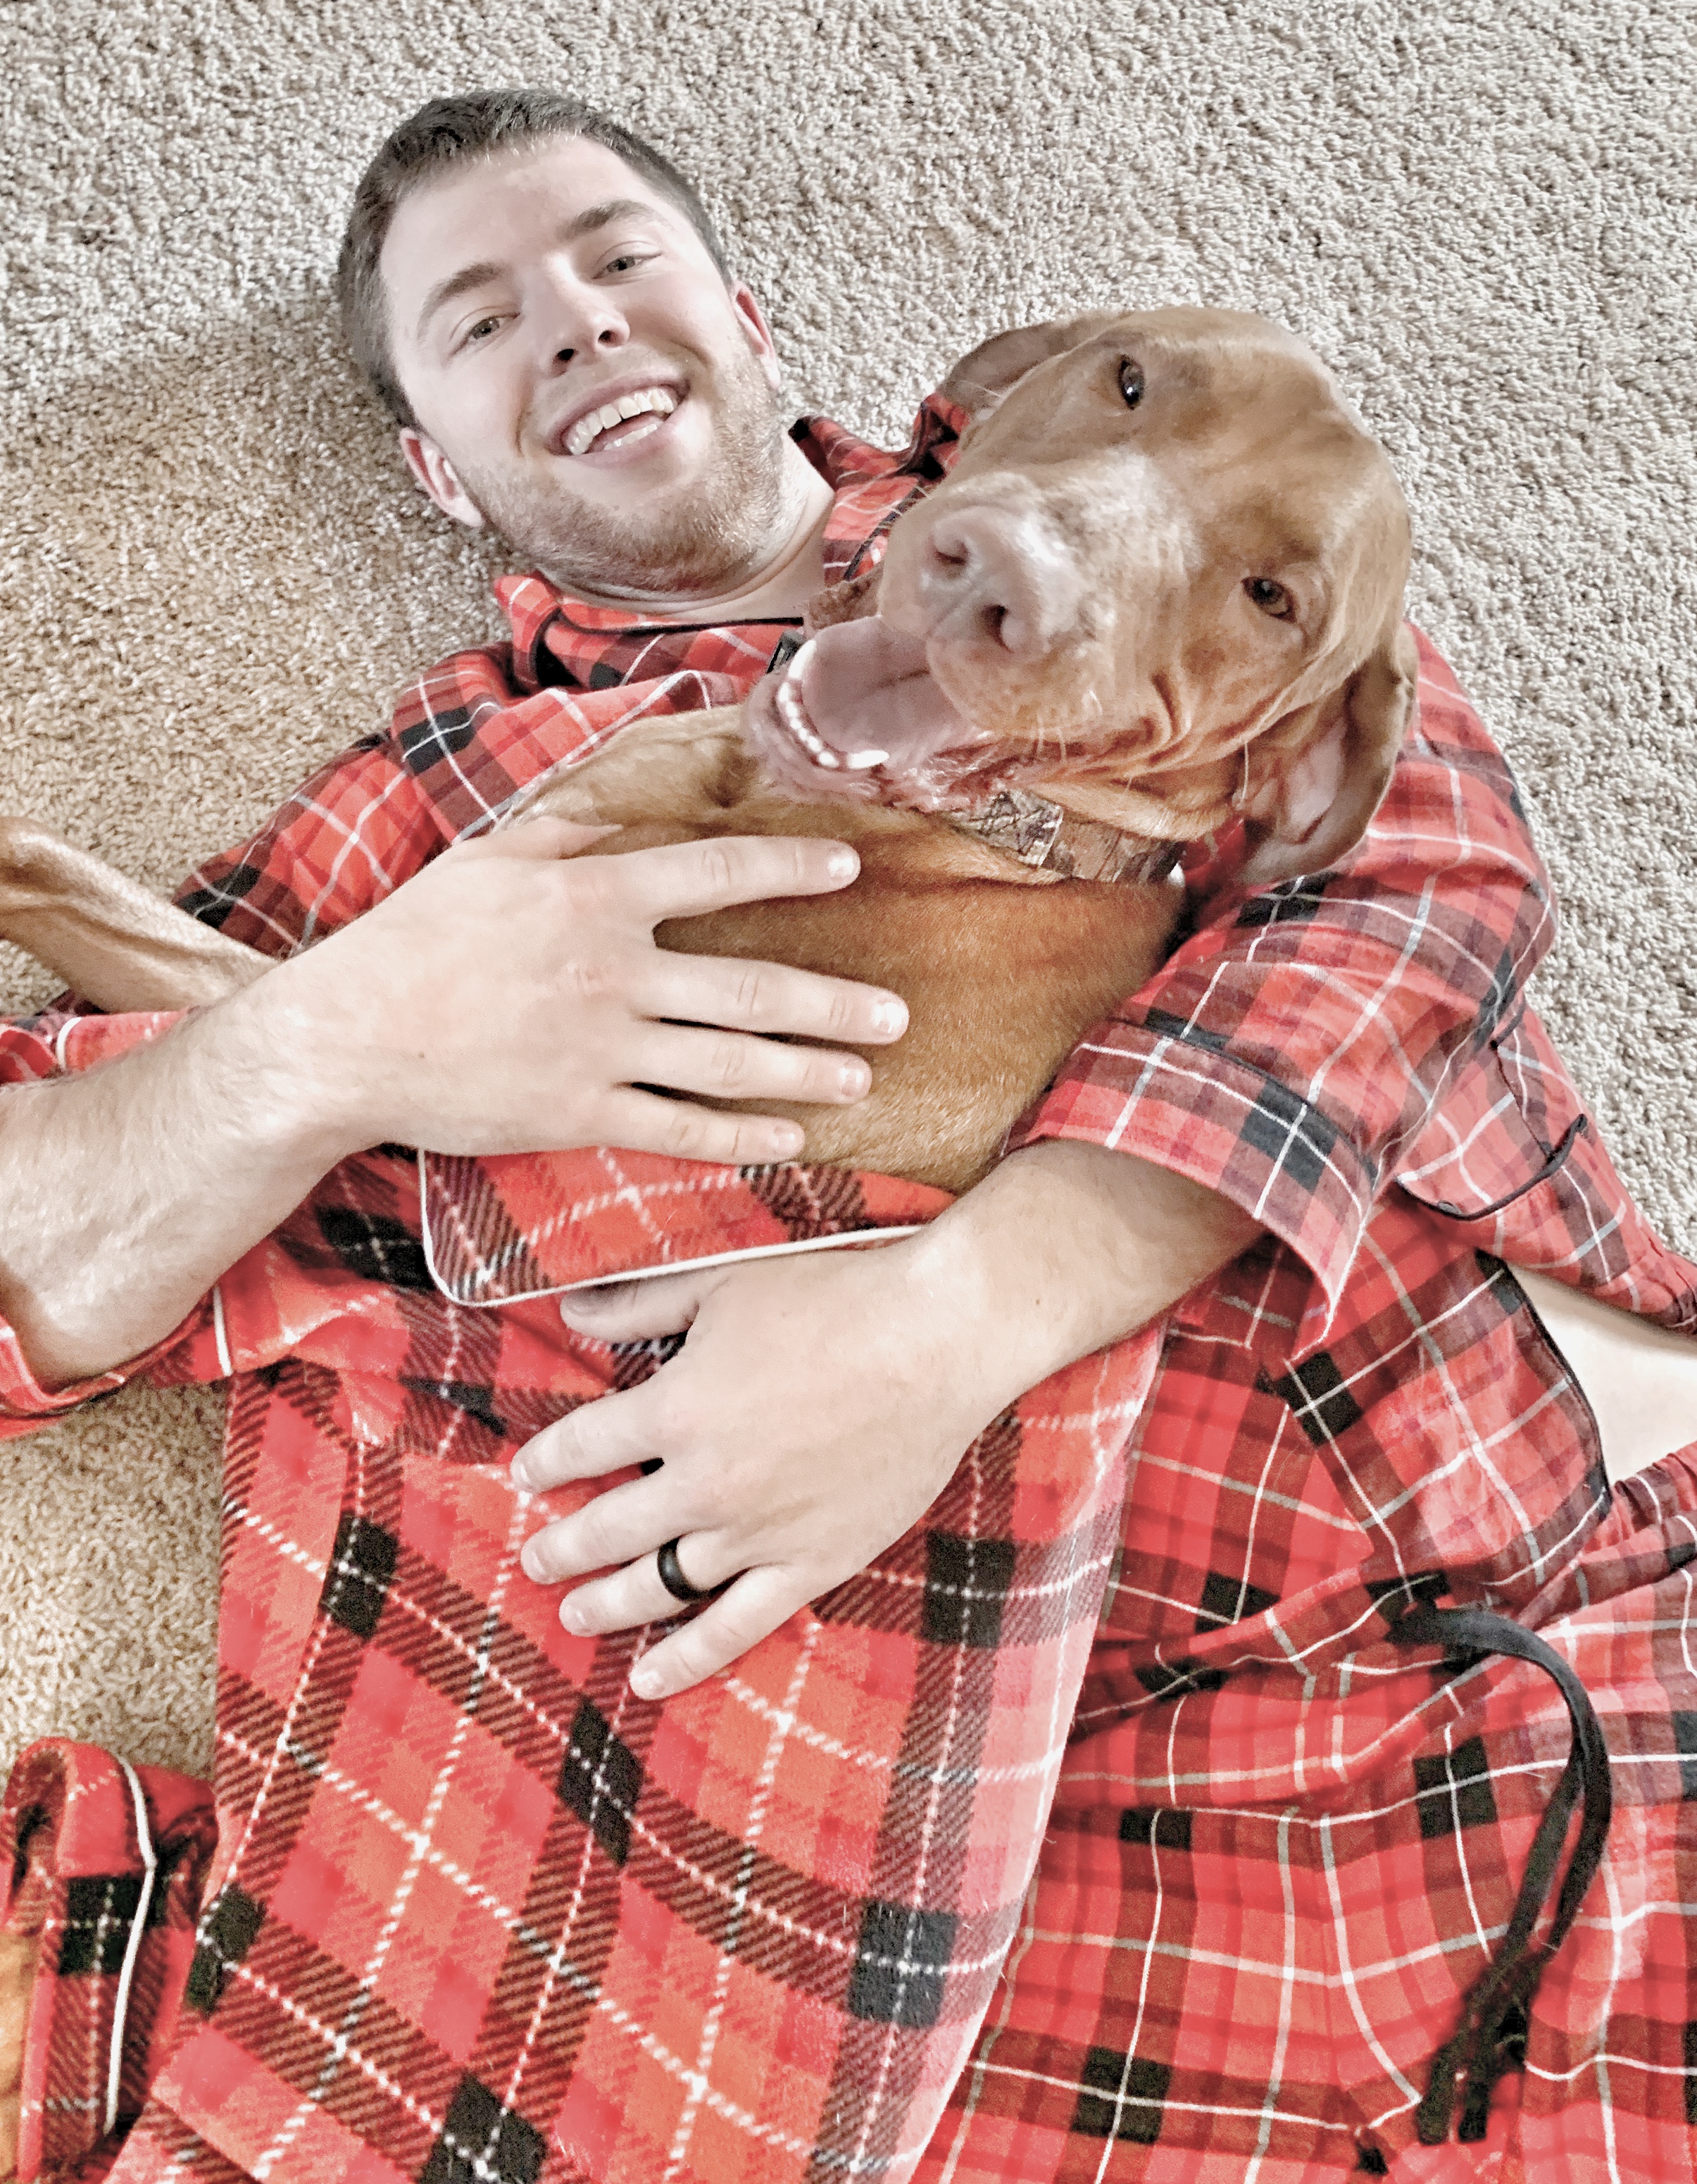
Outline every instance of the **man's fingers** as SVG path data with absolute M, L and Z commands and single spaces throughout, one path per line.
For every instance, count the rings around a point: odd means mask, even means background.
M 723 1268 L 612 1284 L 569 1292 L 559 1300 L 560 1318 L 576 1331 L 607 1343 L 648 1340 L 687 1331 L 706 1296 L 723 1278 Z
M 676 1617 L 682 1605 L 660 1580 L 657 1553 L 651 1552 L 615 1571 L 573 1588 L 560 1602 L 559 1615 L 563 1626 L 575 1635 L 600 1635 Z M 714 1534 L 698 1532 L 680 1541 L 679 1563 L 687 1581 L 705 1593 L 712 1591 L 714 1579 L 730 1574 L 715 1568 L 715 1554 L 723 1557 Z
M 629 1089 L 608 1096 L 598 1110 L 598 1142 L 631 1150 L 665 1154 L 673 1157 L 732 1165 L 759 1165 L 798 1158 L 806 1143 L 802 1125 L 784 1118 L 722 1112 Z
M 760 1039 L 744 1033 L 687 1026 L 654 1024 L 643 1028 L 632 1072 L 635 1082 L 665 1085 L 682 1092 L 717 1098 L 845 1105 L 864 1097 L 871 1084 L 871 1067 L 860 1056 Z
M 780 1566 L 765 1566 L 746 1572 L 716 1599 L 641 1658 L 631 1672 L 631 1687 L 643 1699 L 661 1699 L 690 1687 L 730 1665 L 807 1603 L 804 1585 L 794 1572 Z
M 883 1044 L 899 1037 L 907 1029 L 908 1009 L 900 997 L 886 990 L 768 962 L 689 956 L 661 950 L 645 967 L 638 1000 L 645 1015 L 751 1032 L 859 1044 Z
M 511 1470 L 515 1484 L 527 1490 L 542 1490 L 576 1479 L 602 1476 L 611 1471 L 640 1463 L 665 1451 L 654 1446 L 660 1430 L 653 1380 L 579 1407 L 524 1444 L 513 1458 Z
M 858 874 L 860 861 L 847 844 L 798 837 L 725 836 L 697 842 L 652 848 L 632 855 L 606 861 L 607 885 L 630 889 L 629 904 L 649 924 L 763 899 L 832 892 L 848 884 Z
M 664 1501 L 653 1491 L 649 1479 L 637 1479 L 596 1494 L 571 1515 L 543 1527 L 526 1541 L 520 1558 L 526 1574 L 536 1583 L 548 1585 L 613 1569 L 654 1555 L 659 1545 L 671 1535 L 665 1527 L 676 1520 Z

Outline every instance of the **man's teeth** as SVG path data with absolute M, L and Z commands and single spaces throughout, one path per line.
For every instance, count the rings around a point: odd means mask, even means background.
M 884 749 L 867 749 L 841 755 L 820 739 L 810 726 L 798 686 L 799 674 L 812 651 L 811 640 L 797 653 L 784 679 L 776 686 L 776 702 L 783 722 L 814 763 L 824 770 L 870 771 L 885 763 L 889 755 Z
M 566 454 L 575 456 L 585 454 L 601 435 L 636 417 L 652 412 L 656 421 L 635 433 L 625 435 L 626 442 L 646 437 L 676 407 L 676 397 L 665 387 L 653 387 L 624 395 L 581 417 L 570 431 L 565 442 Z

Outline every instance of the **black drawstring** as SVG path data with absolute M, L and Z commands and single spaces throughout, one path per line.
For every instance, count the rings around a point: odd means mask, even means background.
M 1389 1635 L 1400 1645 L 1440 1645 L 1448 1652 L 1508 1655 L 1533 1663 L 1553 1678 L 1562 1694 L 1573 1729 L 1568 1758 L 1536 1833 L 1514 1910 L 1497 1955 L 1469 1994 L 1456 2031 L 1433 2059 L 1427 2088 L 1416 2114 L 1420 2142 L 1433 2146 L 1446 2141 L 1455 2109 L 1458 2078 L 1465 2075 L 1466 2092 L 1457 2137 L 1464 2142 L 1484 2137 L 1491 2088 L 1511 2060 L 1510 2027 L 1527 2009 L 1544 1967 L 1561 1947 L 1600 1864 L 1611 1815 L 1611 1782 L 1606 1745 L 1584 1686 L 1571 1665 L 1544 1641 L 1505 1616 L 1473 1608 L 1443 1609 L 1421 1602 L 1394 1624 Z M 1550 1929 L 1539 1942 L 1531 1945 L 1532 1932 L 1549 1898 L 1572 1815 L 1583 1790 L 1583 1815 Z

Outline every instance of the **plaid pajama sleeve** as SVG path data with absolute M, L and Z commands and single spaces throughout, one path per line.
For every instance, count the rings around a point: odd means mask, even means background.
M 1491 1041 L 1522 1006 L 1522 987 L 1555 934 L 1549 881 L 1533 850 L 1511 776 L 1446 666 L 1420 633 L 1419 713 L 1366 843 L 1338 869 L 1245 897 L 1233 884 L 1235 841 L 1188 873 L 1196 928 L 1143 991 L 1087 1036 L 1048 1095 L 1013 1132 L 1014 1147 L 1060 1136 L 1099 1143 L 1177 1170 L 1232 1199 L 1295 1251 L 1319 1277 L 1325 1295 L 1316 1336 L 1337 1301 L 1372 1208 L 1434 1113 L 1494 1058 Z
M 488 828 L 520 792 L 559 761 L 591 755 L 621 728 L 646 716 L 734 704 L 746 688 L 729 675 L 690 671 L 595 691 L 515 688 L 511 646 L 496 646 L 453 655 L 409 688 L 387 733 L 365 738 L 320 770 L 246 843 L 206 862 L 178 890 L 179 904 L 231 938 L 270 954 L 285 955 L 334 930 L 376 905 L 451 843 Z

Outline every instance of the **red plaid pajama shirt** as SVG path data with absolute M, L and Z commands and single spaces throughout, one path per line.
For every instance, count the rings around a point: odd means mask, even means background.
M 501 1308 L 455 1303 L 431 1278 L 415 1161 L 392 1147 L 348 1163 L 157 1352 L 99 1384 L 231 1374 L 214 1792 L 63 1743 L 32 1747 L 8 1791 L 9 1924 L 43 1937 L 23 2085 L 21 2175 L 83 2159 L 135 2184 L 155 2177 L 813 2184 L 834 2177 L 1310 2184 L 1348 2171 L 1438 2180 L 1686 2176 L 1697 2078 L 1691 1983 L 1697 1719 L 1692 1620 L 1697 1448 L 1609 1490 L 1589 1412 L 1505 1263 L 1538 1267 L 1672 1327 L 1697 1322 L 1697 1271 L 1659 1245 L 1619 1185 L 1521 989 L 1550 936 L 1546 887 L 1502 762 L 1444 666 L 1423 643 L 1420 719 L 1370 840 L 1342 872 L 1247 899 L 1231 886 L 1231 844 L 1189 872 L 1195 928 L 1152 983 L 1088 1038 L 1013 1142 L 1071 1135 L 1173 1166 L 1255 1212 L 1267 1239 L 1149 1333 L 1053 1378 L 982 1435 L 922 1527 L 704 1690 L 648 1705 L 624 1680 L 648 1634 L 572 1641 L 515 1558 L 543 1512 L 508 1481 L 514 1446 L 570 1405 L 652 1371 L 664 1346 L 609 1350 L 565 1334 L 545 1293 L 610 1222 L 703 1247 L 926 1215 L 938 1195 L 817 1171 L 724 1171 L 614 1155 L 432 1165 L 426 1189 L 464 1244 L 447 1279 Z M 186 900 L 233 935 L 281 952 L 347 920 L 535 778 L 645 712 L 727 701 L 763 671 L 781 627 L 636 635 L 531 577 L 502 585 L 514 639 L 445 662 L 245 849 L 198 874 Z M 1561 1697 L 1536 1665 L 1392 1640 L 1402 1608 L 1430 1596 L 1509 1615 L 1580 1672 L 1608 1740 L 1616 1808 L 1606 1858 L 1523 2018 L 1524 2066 L 1500 2081 L 1481 2137 L 1422 2144 L 1415 2118 L 1430 2065 L 1496 1949 L 1570 1743 Z M 801 443 L 838 489 L 827 573 L 849 574 L 947 464 L 958 419 L 934 401 L 899 460 L 815 421 Z M 159 1023 L 81 1018 L 7 1034 L 12 1076 L 80 1067 Z M 6 1337 L 0 1394 L 19 1430 L 94 1390 L 42 1391 Z

